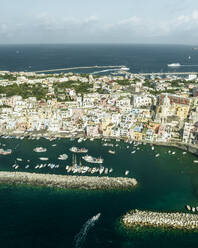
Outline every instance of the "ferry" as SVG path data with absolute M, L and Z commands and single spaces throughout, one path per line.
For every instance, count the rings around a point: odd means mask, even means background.
M 115 154 L 115 151 L 113 150 L 109 150 L 108 153 L 113 154 Z
M 61 154 L 63 155 L 59 155 L 58 159 L 61 160 L 65 160 L 69 157 L 68 156 L 67 154 Z
M 95 158 L 91 156 L 87 155 L 85 156 L 83 156 L 82 159 L 83 159 L 87 162 L 92 163 L 97 163 L 102 164 L 104 160 L 105 159 L 99 158 Z
M 72 147 L 69 149 L 71 152 L 78 153 L 87 153 L 88 151 L 88 149 L 84 148 Z
M 168 67 L 180 67 L 182 65 L 179 63 L 171 63 L 173 64 L 168 64 Z
M 48 150 L 45 148 L 41 147 L 37 147 L 32 150 L 35 152 L 46 152 Z
M 12 151 L 11 149 L 3 150 L 5 149 L 0 149 L 0 155 L 9 155 L 13 152 Z

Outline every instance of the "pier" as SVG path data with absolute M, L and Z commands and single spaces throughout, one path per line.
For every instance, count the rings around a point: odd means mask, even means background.
M 194 214 L 184 213 L 164 213 L 147 211 L 133 210 L 132 211 L 126 214 L 122 219 L 122 221 L 126 227 L 133 227 L 137 226 L 148 227 L 160 227 L 176 229 L 184 229 L 189 230 L 198 229 L 198 215 Z
M 137 185 L 136 179 L 132 178 L 125 178 L 119 177 L 115 178 L 113 177 L 79 176 L 68 176 L 64 175 L 46 174 L 31 173 L 19 172 L 0 172 L 0 183 L 17 184 L 28 184 L 38 186 L 43 186 L 59 188 L 68 189 L 73 189 L 96 190 L 116 190 L 121 189 L 125 190 L 130 189 Z
M 68 71 L 72 70 L 87 69 L 104 69 L 119 68 L 126 67 L 121 65 L 107 66 L 99 66 L 95 65 L 97 66 L 91 66 L 75 67 L 66 68 L 52 69 L 44 70 L 36 71 L 33 72 L 37 73 L 53 72 L 60 71 Z

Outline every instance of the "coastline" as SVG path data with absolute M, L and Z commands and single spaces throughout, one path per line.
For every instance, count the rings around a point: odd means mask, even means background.
M 136 209 L 129 212 L 121 218 L 121 222 L 123 223 L 125 227 L 129 228 L 140 227 L 152 227 L 161 228 L 159 227 L 167 228 L 185 230 L 198 230 L 198 215 L 194 214 L 184 213 L 175 212 L 177 213 L 154 212 L 150 211 L 141 211 Z
M 105 177 L 83 176 L 69 176 L 65 175 L 45 174 L 32 173 L 20 172 L 8 172 L 0 171 L 0 184 L 17 184 L 15 185 L 24 184 L 36 186 L 42 186 L 58 188 L 67 189 L 72 189 L 95 190 L 128 190 L 135 187 L 138 183 L 136 179 L 132 178 L 112 177 Z
M 74 136 L 73 134 L 67 134 L 67 135 L 63 132 L 58 132 L 54 133 L 50 132 L 42 132 L 44 133 L 38 132 L 28 132 L 30 133 L 22 132 L 18 132 L 14 131 L 16 132 L 2 133 L 0 133 L 0 137 L 2 136 L 6 136 L 6 135 L 14 137 L 29 137 L 34 136 L 32 137 L 48 138 L 52 137 L 57 138 L 61 138 L 65 139 L 74 138 L 76 139 L 81 138 L 101 140 L 104 139 L 110 140 L 114 140 L 119 139 L 119 140 L 137 142 L 153 145 L 159 146 L 174 147 L 184 151 L 188 152 L 197 156 L 198 156 L 198 146 L 195 146 L 181 142 L 162 142 L 143 140 L 139 141 L 131 139 L 130 139 L 127 137 L 112 137 L 108 136 L 92 137 L 87 136 L 83 134 L 78 134 Z

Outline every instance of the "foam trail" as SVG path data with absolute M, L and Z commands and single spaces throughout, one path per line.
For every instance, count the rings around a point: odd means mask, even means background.
M 85 241 L 88 231 L 93 227 L 100 217 L 101 213 L 98 213 L 98 214 L 94 216 L 87 221 L 86 222 L 83 226 L 79 233 L 76 235 L 74 240 L 75 242 L 75 248 L 80 248 L 84 241 Z

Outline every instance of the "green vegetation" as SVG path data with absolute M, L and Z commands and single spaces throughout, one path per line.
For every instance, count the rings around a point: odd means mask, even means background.
M 73 89 L 75 90 L 77 94 L 81 94 L 88 93 L 93 86 L 88 83 L 83 83 L 79 81 L 66 81 L 68 82 L 54 83 L 53 87 L 54 87 L 55 94 L 56 94 L 62 90 L 64 91 L 64 89 Z
M 6 86 L 0 86 L 0 94 L 6 94 L 7 97 L 10 97 L 16 95 L 22 96 L 23 99 L 25 99 L 29 97 L 36 97 L 37 99 L 38 100 L 46 98 L 46 93 L 47 95 L 48 91 L 45 87 L 44 89 L 40 83 L 32 85 L 30 85 L 26 83 L 18 85 L 15 82 L 14 84 Z
M 122 86 L 127 86 L 131 84 L 131 81 L 127 79 L 123 80 L 118 80 L 115 82 Z
M 5 80 L 14 81 L 18 78 L 17 77 L 11 74 L 7 74 L 3 75 L 0 75 L 0 80 Z

